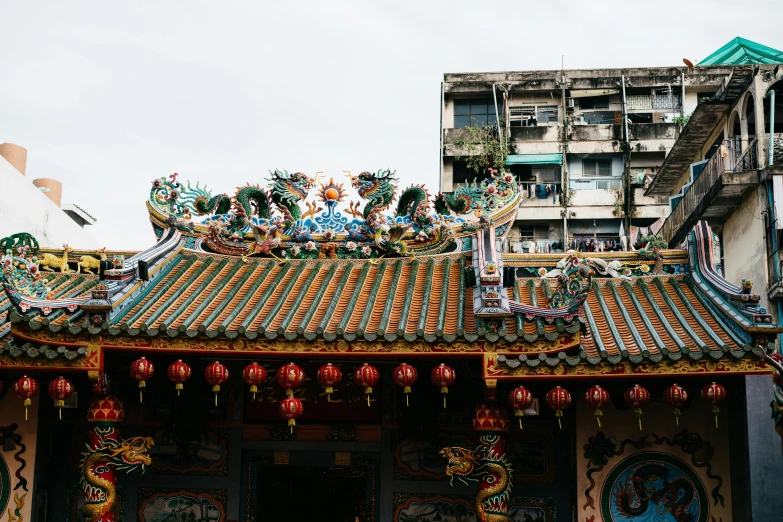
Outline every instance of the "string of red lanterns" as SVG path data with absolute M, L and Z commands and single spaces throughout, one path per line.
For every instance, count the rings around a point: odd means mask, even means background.
M 278 383 L 287 395 L 279 404 L 279 411 L 292 430 L 304 410 L 303 402 L 294 396 L 294 391 L 305 382 L 305 371 L 292 362 L 279 368 L 276 375 Z M 61 418 L 65 403 L 74 393 L 74 383 L 61 376 L 49 382 L 48 391 Z M 369 363 L 365 363 L 354 371 L 354 381 L 364 389 L 369 407 L 371 404 L 371 395 L 380 380 L 380 371 Z M 646 388 L 636 384 L 626 390 L 623 396 L 625 402 L 638 415 L 639 429 L 643 430 L 641 415 L 643 408 L 649 404 L 652 397 Z M 679 417 L 689 398 L 688 390 L 674 383 L 663 392 L 663 402 L 673 410 L 676 425 L 679 426 Z M 546 393 L 546 405 L 554 411 L 560 428 L 562 424 L 563 411 L 571 405 L 572 395 L 564 388 L 557 386 Z M 522 385 L 509 392 L 508 403 L 518 418 L 521 430 L 523 413 L 534 404 L 533 394 Z M 447 395 L 456 378 L 456 372 L 450 367 L 442 363 L 431 370 L 431 382 L 440 389 L 445 409 Z M 342 373 L 338 366 L 328 363 L 319 368 L 316 379 L 323 387 L 329 403 L 334 389 L 342 380 Z M 392 377 L 394 383 L 403 389 L 407 404 L 409 395 L 418 378 L 418 371 L 411 365 L 402 363 L 393 370 Z M 141 403 L 147 381 L 155 375 L 155 365 L 142 356 L 130 365 L 130 376 L 138 382 Z M 723 386 L 714 382 L 703 387 L 701 397 L 710 406 L 715 416 L 715 424 L 717 429 L 721 404 L 726 400 L 727 392 Z M 603 406 L 612 400 L 607 390 L 596 385 L 586 390 L 585 399 L 594 412 L 598 426 L 602 427 Z M 14 392 L 24 403 L 26 421 L 31 400 L 39 394 L 39 384 L 35 379 L 24 376 L 14 383 Z M 243 369 L 242 378 L 255 398 L 259 388 L 267 379 L 267 369 L 253 361 Z M 229 372 L 226 366 L 216 361 L 205 368 L 204 379 L 212 385 L 217 407 L 220 386 L 228 381 Z M 173 382 L 179 396 L 184 383 L 191 378 L 192 370 L 188 363 L 178 360 L 167 367 L 167 376 Z

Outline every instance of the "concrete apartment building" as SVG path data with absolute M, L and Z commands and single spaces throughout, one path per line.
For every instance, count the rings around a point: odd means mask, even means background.
M 529 197 L 522 201 L 507 249 L 511 252 L 582 250 L 621 250 L 631 246 L 640 231 L 666 217 L 671 209 L 668 196 L 645 196 L 645 187 L 654 177 L 677 140 L 687 117 L 702 100 L 711 98 L 731 75 L 732 67 L 718 66 L 688 68 L 680 67 L 445 74 L 442 86 L 441 149 L 441 192 L 451 192 L 458 184 L 487 177 L 470 169 L 466 166 L 464 141 L 468 138 L 466 126 L 493 125 L 500 119 L 499 139 L 508 142 L 507 167 L 515 174 Z

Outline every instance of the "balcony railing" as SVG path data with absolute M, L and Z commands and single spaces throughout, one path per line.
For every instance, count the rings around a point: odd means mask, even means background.
M 673 239 L 677 242 L 682 238 L 682 228 L 691 221 L 695 223 L 704 207 L 719 193 L 722 187 L 721 178 L 724 173 L 740 172 L 758 169 L 757 143 L 755 138 L 747 147 L 744 153 L 740 154 L 733 142 L 728 141 L 723 144 L 725 148 L 715 153 L 685 192 L 677 205 L 666 219 L 660 232 L 666 241 L 672 243 Z

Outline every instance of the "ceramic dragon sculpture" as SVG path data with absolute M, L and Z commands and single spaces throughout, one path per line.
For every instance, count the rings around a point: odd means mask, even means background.
M 85 496 L 84 514 L 86 522 L 114 522 L 114 507 L 117 501 L 116 482 L 116 472 L 126 472 L 141 468 L 143 472 L 145 466 L 151 464 L 149 450 L 154 444 L 153 438 L 145 437 L 136 437 L 119 440 L 114 427 L 94 427 L 91 433 L 90 441 L 83 453 L 81 483 Z
M 783 356 L 775 353 L 769 354 L 762 351 L 761 354 L 764 359 L 773 369 L 773 389 L 774 399 L 770 404 L 772 412 L 771 416 L 775 424 L 775 431 L 783 438 Z
M 481 207 L 486 189 L 485 183 L 481 184 L 475 182 L 457 186 L 452 193 L 439 193 L 436 197 L 434 203 L 435 210 L 438 214 L 447 215 L 465 214 L 473 211 Z
M 193 214 L 203 216 L 228 214 L 233 209 L 235 216 L 231 226 L 237 229 L 243 228 L 252 216 L 266 220 L 271 219 L 273 210 L 277 209 L 281 212 L 286 225 L 290 226 L 302 217 L 299 202 L 304 201 L 315 180 L 302 173 L 292 173 L 276 170 L 270 173 L 271 188 L 269 192 L 257 185 L 248 185 L 239 188 L 232 199 L 223 194 L 213 196 L 204 188 L 177 181 L 177 174 L 153 180 L 151 199 L 158 207 L 166 211 L 169 215 L 184 219 L 190 219 Z
M 376 173 L 364 172 L 351 178 L 352 186 L 358 191 L 359 195 L 367 201 L 362 213 L 369 225 L 375 230 L 380 220 L 380 213 L 390 207 L 394 199 L 397 180 L 394 171 L 386 170 L 381 170 Z M 395 217 L 409 216 L 413 222 L 417 222 L 428 214 L 430 196 L 423 186 L 413 185 L 402 192 L 399 197 Z
M 505 453 L 503 436 L 495 433 L 480 435 L 480 444 L 472 450 L 459 447 L 446 447 L 441 450 L 440 454 L 449 459 L 449 463 L 446 468 L 446 473 L 452 484 L 455 477 L 463 483 L 477 482 L 479 487 L 475 502 L 477 522 L 508 522 L 507 512 L 512 484 L 511 477 L 511 467 Z

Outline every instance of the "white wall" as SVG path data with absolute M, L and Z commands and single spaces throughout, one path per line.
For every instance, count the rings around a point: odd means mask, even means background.
M 42 247 L 61 248 L 65 242 L 75 248 L 98 248 L 102 246 L 84 229 L 79 226 L 36 187 L 32 183 L 32 179 L 23 175 L 4 159 L 0 156 L 0 239 L 15 233 L 24 232 L 32 234 Z

